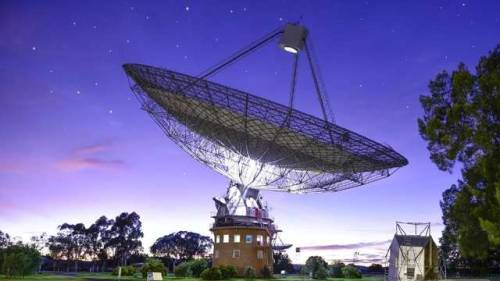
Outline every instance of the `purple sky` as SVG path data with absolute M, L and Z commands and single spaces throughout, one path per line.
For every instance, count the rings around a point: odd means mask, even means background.
M 387 240 L 393 237 L 395 220 L 433 222 L 433 233 L 436 241 L 441 231 L 439 202 L 442 191 L 455 182 L 459 175 L 440 172 L 429 159 L 426 145 L 417 132 L 416 120 L 422 113 L 417 96 L 427 93 L 427 82 L 443 69 L 451 70 L 461 61 L 472 69 L 476 62 L 500 41 L 500 2 L 496 1 L 287 1 L 72 1 L 1 1 L 0 6 L 0 178 L 0 230 L 25 238 L 41 232 L 55 233 L 61 223 L 91 222 L 101 215 L 113 217 L 124 211 L 136 211 L 141 215 L 145 234 L 144 245 L 148 248 L 157 237 L 179 230 L 189 230 L 209 234 L 210 214 L 214 209 L 211 197 L 224 193 L 228 180 L 192 159 L 166 137 L 134 99 L 121 66 L 125 62 L 148 64 L 196 75 L 243 46 L 284 23 L 302 18 L 309 29 L 337 123 L 380 142 L 389 144 L 411 162 L 390 178 L 362 187 L 338 193 L 310 195 L 294 195 L 266 192 L 264 196 L 273 208 L 272 213 L 282 231 L 281 239 L 296 246 L 343 244 L 353 244 L 335 251 L 314 252 L 330 259 L 351 257 L 355 249 L 367 260 L 385 254 Z M 291 60 L 275 46 L 270 46 L 212 78 L 216 81 L 280 102 L 287 102 Z M 320 110 L 308 77 L 301 73 L 296 102 L 298 109 L 320 116 Z M 291 253 L 295 261 L 302 261 L 313 252 Z

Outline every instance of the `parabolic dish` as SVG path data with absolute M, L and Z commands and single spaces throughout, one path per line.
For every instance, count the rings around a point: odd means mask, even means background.
M 294 193 L 338 191 L 357 186 L 388 176 L 396 169 L 409 163 L 404 157 L 389 147 L 381 144 L 334 124 L 269 100 L 206 80 L 160 68 L 136 64 L 125 64 L 124 69 L 133 82 L 132 89 L 145 110 L 151 115 L 167 136 L 193 157 L 237 183 L 250 188 L 284 191 Z

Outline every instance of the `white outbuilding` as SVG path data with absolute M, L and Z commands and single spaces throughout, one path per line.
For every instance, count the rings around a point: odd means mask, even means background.
M 404 232 L 400 226 L 401 223 L 397 223 L 396 227 L 397 231 L 392 241 L 388 252 L 389 256 L 388 263 L 388 281 L 410 281 L 433 280 L 439 279 L 439 272 L 438 249 L 430 234 L 430 223 L 405 223 L 415 225 L 416 230 L 418 225 L 425 225 L 424 229 L 419 233 L 415 232 L 413 235 L 409 235 Z

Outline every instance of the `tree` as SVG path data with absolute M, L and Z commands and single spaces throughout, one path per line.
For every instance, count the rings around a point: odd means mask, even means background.
M 456 185 L 452 185 L 449 189 L 445 190 L 442 195 L 442 200 L 440 201 L 440 205 L 442 212 L 442 219 L 444 227 L 440 241 L 440 254 L 442 259 L 446 261 L 447 268 L 451 269 L 455 269 L 460 261 L 461 257 L 458 247 L 458 227 L 456 219 L 452 215 L 452 209 L 455 204 L 457 196 L 460 190 Z
M 0 250 L 0 256 L 2 256 L 1 271 L 8 278 L 16 276 L 23 276 L 31 274 L 37 270 L 41 260 L 41 256 L 39 251 L 32 245 L 26 245 L 19 242 L 18 244 L 12 245 Z
M 335 261 L 334 263 L 330 265 L 330 275 L 335 278 L 342 278 L 344 277 L 342 271 L 342 270 L 345 266 L 345 264 L 339 261 Z
M 277 252 L 273 254 L 273 261 L 274 259 L 273 267 L 274 273 L 278 274 L 279 273 L 283 270 L 284 270 L 288 273 L 293 273 L 294 271 L 293 265 L 289 257 L 286 253 L 278 252 Z
M 375 263 L 371 264 L 368 268 L 368 271 L 371 273 L 384 273 L 384 267 L 380 264 L 376 264 Z
M 445 71 L 441 72 L 429 84 L 430 96 L 421 96 L 420 101 L 424 110 L 424 117 L 418 121 L 420 135 L 427 141 L 431 159 L 441 170 L 451 172 L 457 161 L 462 165 L 462 179 L 459 190 L 456 194 L 456 200 L 445 217 L 453 217 L 456 223 L 448 228 L 447 238 L 450 242 L 456 237 L 461 256 L 484 260 L 488 258 L 489 252 L 497 250 L 500 245 L 500 60 L 500 44 L 487 56 L 480 59 L 475 73 L 471 73 L 464 64 L 460 64 L 457 69 L 450 74 Z
M 51 256 L 55 259 L 65 259 L 69 261 L 73 261 L 74 267 L 74 272 L 78 271 L 78 262 L 86 257 L 88 244 L 87 229 L 83 223 L 73 224 L 64 223 L 58 227 L 59 231 L 56 236 L 49 237 L 47 243 Z
M 97 271 L 99 270 L 93 267 L 98 267 L 97 265 L 98 261 L 101 261 L 101 268 L 104 272 L 105 262 L 107 258 L 107 248 L 105 247 L 110 238 L 110 227 L 114 224 L 114 220 L 109 220 L 104 216 L 100 216 L 87 230 L 88 242 L 87 249 L 87 253 L 91 258 L 93 262 L 92 271 Z
M 192 259 L 195 257 L 205 257 L 208 253 L 213 243 L 210 237 L 201 235 L 197 233 L 185 231 L 180 231 L 178 232 L 169 234 L 157 239 L 150 249 L 154 255 L 172 258 L 182 261 L 187 261 Z
M 127 260 L 132 254 L 140 252 L 142 249 L 142 243 L 140 239 L 144 236 L 142 229 L 142 224 L 140 220 L 140 216 L 136 212 L 128 213 L 124 212 L 115 218 L 114 223 L 111 227 L 109 234 L 109 239 L 105 245 L 113 250 L 115 257 L 121 265 L 127 265 Z
M 303 269 L 305 274 L 312 275 L 311 277 L 314 279 L 320 279 L 318 278 L 323 276 L 317 276 L 323 274 L 323 271 L 327 271 L 328 267 L 328 265 L 324 259 L 322 257 L 318 256 L 312 256 L 307 259 Z
M 8 247 L 10 244 L 11 246 L 11 242 L 9 234 L 5 233 L 1 231 L 0 232 L 0 249 Z

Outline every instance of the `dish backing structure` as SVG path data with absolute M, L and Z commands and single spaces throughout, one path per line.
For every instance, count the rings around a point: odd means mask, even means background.
M 362 185 L 388 176 L 409 162 L 390 147 L 367 138 L 333 123 L 328 116 L 328 103 L 307 41 L 308 33 L 306 28 L 297 24 L 288 24 L 277 29 L 241 50 L 197 77 L 161 68 L 138 64 L 125 64 L 124 69 L 131 82 L 131 88 L 144 109 L 161 128 L 168 137 L 194 158 L 231 180 L 226 196 L 215 199 L 217 212 L 213 229 L 215 239 L 214 264 L 234 264 L 241 270 L 246 262 L 258 269 L 272 264 L 272 249 L 269 240 L 276 241 L 277 230 L 269 216 L 267 208 L 263 202 L 258 190 L 267 190 L 300 193 L 335 192 Z M 289 105 L 284 105 L 235 89 L 208 80 L 209 77 L 272 41 L 280 37 L 279 47 L 293 55 L 292 79 Z M 319 118 L 295 109 L 294 101 L 299 55 L 304 49 L 323 116 Z M 245 241 L 237 253 L 226 248 L 225 235 L 244 235 Z M 258 258 L 253 262 L 249 255 L 256 250 Z M 259 244 L 248 251 L 242 246 Z M 249 242 L 246 238 L 251 236 L 259 238 Z

